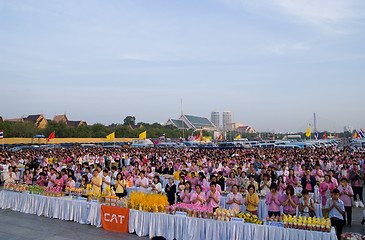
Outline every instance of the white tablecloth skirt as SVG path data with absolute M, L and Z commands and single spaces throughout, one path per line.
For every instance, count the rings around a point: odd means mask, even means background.
M 261 219 L 266 219 L 267 215 L 268 217 L 268 212 L 269 206 L 265 204 L 266 200 L 264 199 L 260 199 L 259 201 L 259 205 L 257 209 L 258 213 L 258 217 Z M 315 209 L 316 217 L 322 218 L 323 216 L 322 209 L 322 205 L 320 204 L 315 204 Z M 220 206 L 225 209 L 229 209 L 229 206 L 226 204 L 227 198 L 222 196 L 220 202 Z M 244 212 L 246 211 L 246 206 L 243 204 L 241 207 L 241 211 Z M 299 207 L 297 207 L 297 209 L 296 214 L 299 215 Z M 283 207 L 281 207 L 281 214 L 283 214 Z
M 70 221 L 74 221 L 83 224 L 90 224 L 97 227 L 101 227 L 101 208 L 100 204 L 91 203 L 82 201 L 51 197 L 29 194 L 25 194 L 3 190 L 0 193 L 0 208 L 3 209 L 12 209 L 11 210 L 29 214 L 34 214 L 47 217 Z
M 240 239 L 261 240 L 314 240 L 336 240 L 337 238 L 334 231 L 328 233 L 312 231 L 308 231 L 293 229 L 289 229 L 245 223 L 235 222 L 226 222 L 211 220 L 186 217 L 173 215 L 169 215 L 164 213 L 149 213 L 130 209 L 129 230 L 130 234 L 134 232 L 139 236 L 148 236 L 151 238 L 155 236 L 163 236 L 168 239 L 187 240 L 195 239 L 200 240 L 206 239 L 207 240 L 236 240 Z

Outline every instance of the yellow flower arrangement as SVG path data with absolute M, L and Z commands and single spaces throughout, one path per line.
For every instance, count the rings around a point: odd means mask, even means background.
M 146 195 L 144 192 L 132 192 L 130 195 L 130 199 L 131 207 L 135 209 L 147 211 L 152 212 L 161 212 L 165 211 L 166 206 L 168 205 L 167 196 L 165 195 L 154 193 Z

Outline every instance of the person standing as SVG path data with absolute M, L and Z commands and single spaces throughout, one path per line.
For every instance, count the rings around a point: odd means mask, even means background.
M 352 202 L 351 197 L 353 197 L 353 190 L 349 184 L 348 185 L 348 181 L 346 178 L 342 178 L 341 181 L 341 187 L 339 187 L 340 195 L 340 199 L 343 201 L 344 205 L 345 211 L 347 214 L 347 224 L 350 228 L 351 227 L 352 217 Z M 346 218 L 344 213 L 344 225 L 346 225 Z
M 354 195 L 354 201 L 357 202 L 358 198 L 357 199 L 357 195 L 359 195 L 359 205 L 360 207 L 364 207 L 363 200 L 363 187 L 364 173 L 359 170 L 359 167 L 357 163 L 355 163 L 353 167 L 353 170 L 350 172 L 349 177 L 351 181 L 351 185 L 353 189 Z
M 329 213 L 329 217 L 331 221 L 331 225 L 335 227 L 336 231 L 337 238 L 341 240 L 342 231 L 344 223 L 344 220 L 343 215 L 345 212 L 344 204 L 342 200 L 338 198 L 340 197 L 340 192 L 338 189 L 334 189 L 333 191 L 332 198 L 328 199 L 325 206 L 325 210 Z
M 102 179 L 99 175 L 99 172 L 96 170 L 93 171 L 93 176 L 91 180 L 92 188 L 92 192 L 96 194 L 100 194 L 101 193 Z
M 169 205 L 171 205 L 175 204 L 176 194 L 175 196 L 176 192 L 176 186 L 174 182 L 174 180 L 171 176 L 171 178 L 169 178 L 169 182 L 165 187 L 165 191 L 168 199 Z
M 248 194 L 247 194 L 245 199 L 246 211 L 257 216 L 258 216 L 258 213 L 257 208 L 259 205 L 259 198 L 257 194 L 255 193 L 255 189 L 254 185 L 249 185 L 248 188 Z
M 270 186 L 270 193 L 269 191 L 266 197 L 266 205 L 269 205 L 268 214 L 269 217 L 274 216 L 280 216 L 280 209 L 281 203 L 280 201 L 281 195 L 277 190 L 277 185 L 274 183 L 273 182 Z

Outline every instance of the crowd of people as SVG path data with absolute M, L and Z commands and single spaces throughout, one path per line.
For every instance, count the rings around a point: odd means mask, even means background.
M 259 204 L 259 196 L 265 195 L 269 216 L 280 216 L 282 207 L 284 214 L 295 215 L 298 206 L 301 216 L 314 216 L 316 200 L 313 193 L 317 190 L 324 215 L 329 217 L 338 234 L 342 232 L 342 225 L 352 226 L 352 207 L 363 207 L 363 191 L 365 164 L 365 152 L 357 151 L 345 147 L 341 150 L 336 147 L 331 148 L 305 149 L 255 148 L 249 149 L 205 149 L 117 148 L 113 149 L 72 147 L 62 149 L 30 150 L 18 152 L 4 151 L 0 156 L 1 181 L 6 182 L 22 182 L 30 185 L 72 187 L 86 188 L 88 184 L 92 185 L 92 192 L 100 192 L 111 186 L 119 198 L 127 195 L 127 181 L 139 191 L 166 194 L 170 204 L 181 202 L 199 205 L 205 204 L 217 210 L 223 193 L 227 195 L 226 203 L 230 208 L 241 210 L 242 205 L 246 205 L 246 211 L 256 215 Z M 170 180 L 164 187 L 161 182 L 161 176 Z

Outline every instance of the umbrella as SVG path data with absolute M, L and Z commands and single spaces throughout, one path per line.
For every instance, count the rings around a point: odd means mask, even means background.
M 45 136 L 43 135 L 36 135 L 32 138 L 45 138 Z

